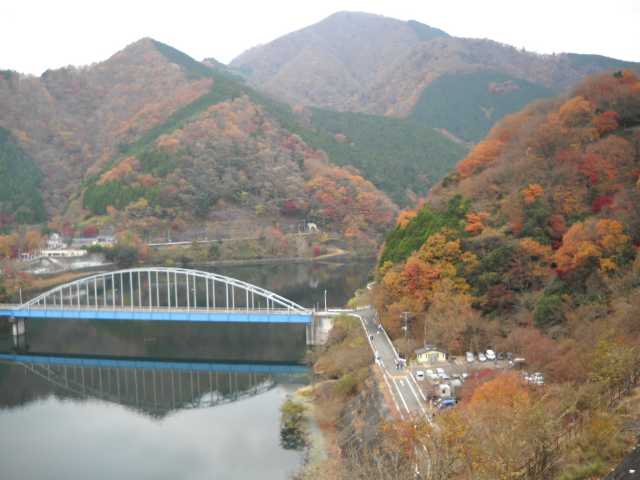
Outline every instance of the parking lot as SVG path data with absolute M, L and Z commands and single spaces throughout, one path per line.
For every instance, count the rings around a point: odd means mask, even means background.
M 434 399 L 440 397 L 456 396 L 457 391 L 473 373 L 485 370 L 506 370 L 520 367 L 522 359 L 514 359 L 512 355 L 507 358 L 506 354 L 495 355 L 495 360 L 488 360 L 480 361 L 475 354 L 472 361 L 465 356 L 457 356 L 443 362 L 423 363 L 411 362 L 410 367 L 411 372 L 426 397 Z M 447 384 L 450 388 L 441 388 Z

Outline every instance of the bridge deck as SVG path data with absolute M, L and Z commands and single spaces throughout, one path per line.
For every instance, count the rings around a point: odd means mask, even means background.
M 232 310 L 223 309 L 169 308 L 155 307 L 151 309 L 147 307 L 102 307 L 71 306 L 59 307 L 51 306 L 47 307 L 33 306 L 29 308 L 21 308 L 17 305 L 0 305 L 0 317 L 69 319 L 104 320 L 164 321 L 175 321 L 217 323 L 279 323 L 308 324 L 312 323 L 313 316 L 312 312 L 306 313 L 295 312 L 284 309 L 242 309 Z

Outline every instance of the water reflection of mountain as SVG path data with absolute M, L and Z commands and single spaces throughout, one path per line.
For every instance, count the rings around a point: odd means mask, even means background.
M 354 291 L 367 283 L 369 273 L 375 264 L 375 260 L 368 259 L 358 262 L 351 261 L 347 263 L 331 262 L 296 264 L 288 263 L 263 266 L 245 265 L 218 267 L 205 269 L 262 286 L 306 307 L 323 307 L 324 291 L 327 290 L 328 307 L 343 307 L 352 296 Z
M 0 406 L 7 407 L 22 405 L 53 394 L 61 398 L 84 399 L 92 398 L 120 404 L 159 418 L 176 410 L 211 407 L 239 400 L 268 391 L 279 383 L 306 383 L 307 367 L 289 364 L 227 363 L 162 360 L 156 359 L 131 359 L 112 357 L 61 356 L 2 353 L 0 357 Z

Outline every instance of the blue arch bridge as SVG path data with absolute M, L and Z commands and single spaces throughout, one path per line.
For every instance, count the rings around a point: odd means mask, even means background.
M 55 287 L 20 305 L 0 305 L 0 317 L 9 317 L 13 323 L 14 336 L 24 335 L 26 319 L 35 318 L 101 320 L 107 321 L 122 320 L 225 323 L 305 324 L 308 345 L 315 343 L 315 317 L 313 311 L 275 293 L 243 281 L 209 272 L 177 268 L 149 267 L 103 272 Z

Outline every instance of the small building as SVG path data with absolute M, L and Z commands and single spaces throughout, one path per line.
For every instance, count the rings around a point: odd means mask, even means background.
M 72 247 L 77 248 L 84 248 L 94 246 L 111 247 L 115 243 L 115 239 L 113 236 L 101 235 L 103 236 L 91 237 L 82 237 L 74 238 L 72 243 Z
M 60 234 L 53 232 L 49 237 L 47 241 L 47 248 L 53 250 L 65 249 L 66 245 L 60 235 Z
M 415 351 L 417 362 L 423 364 L 432 364 L 446 362 L 448 359 L 448 353 L 443 350 L 436 347 L 432 345 L 425 345 L 424 347 L 416 350 Z

